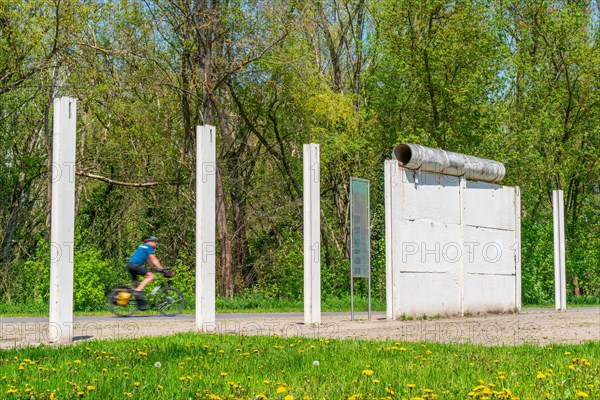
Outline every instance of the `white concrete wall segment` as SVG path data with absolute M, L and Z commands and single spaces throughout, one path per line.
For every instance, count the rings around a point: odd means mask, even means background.
M 400 260 L 399 267 L 401 272 L 432 273 L 452 273 L 457 270 L 462 252 L 462 244 L 460 240 L 460 225 L 448 224 L 429 221 L 411 221 L 403 220 L 399 222 L 400 247 L 395 249 L 395 256 Z
M 486 228 L 467 226 L 465 230 L 465 234 L 463 244 L 463 255 L 465 263 L 465 272 L 469 273 L 488 274 L 515 275 L 515 254 L 518 250 L 519 246 L 515 244 L 515 235 L 514 231 L 509 231 Z
M 464 291 L 465 295 L 464 312 L 465 315 L 490 312 L 513 312 L 516 306 L 514 291 L 514 285 L 515 279 L 514 275 L 483 274 L 467 273 L 464 280 Z
M 468 211 L 465 215 L 467 225 L 478 227 L 485 227 L 513 231 L 515 230 L 515 224 L 514 203 L 515 191 L 513 187 L 508 187 L 482 182 L 475 182 L 467 181 L 467 185 L 465 195 L 465 206 Z
M 401 292 L 400 304 L 394 319 L 402 318 L 404 316 L 442 316 L 457 315 L 460 311 L 460 300 L 459 271 L 455 270 L 447 273 L 430 273 L 402 272 L 400 275 L 400 282 L 397 289 Z
M 407 220 L 424 220 L 455 224 L 460 224 L 459 189 L 460 178 L 427 172 L 419 172 L 399 167 L 399 173 L 402 181 L 399 184 L 399 197 L 393 200 L 403 205 L 398 207 L 398 211 L 403 218 Z
M 566 310 L 566 285 L 565 262 L 565 247 L 564 224 L 564 196 L 562 190 L 553 190 L 553 209 L 554 231 L 554 257 L 555 279 L 555 309 L 562 311 Z
M 397 319 L 403 316 L 440 315 L 492 312 L 509 312 L 520 307 L 520 201 L 518 188 L 506 187 L 490 183 L 468 181 L 464 178 L 406 169 L 393 160 L 385 163 L 386 229 L 386 283 L 387 317 Z
M 62 97 L 54 100 L 52 165 L 51 228 L 51 244 L 49 328 L 48 337 L 51 342 L 60 343 L 71 343 L 73 339 L 73 284 L 75 189 L 76 125 L 76 98 Z
M 216 176 L 217 172 L 216 157 L 216 131 L 213 125 L 196 126 L 197 146 L 196 185 L 196 328 L 202 332 L 213 332 L 216 328 L 215 294 L 216 276 L 216 235 Z
M 304 230 L 304 320 L 305 324 L 317 324 L 321 322 L 321 313 L 320 272 L 320 171 L 320 153 L 319 144 L 303 144 L 303 172 Z

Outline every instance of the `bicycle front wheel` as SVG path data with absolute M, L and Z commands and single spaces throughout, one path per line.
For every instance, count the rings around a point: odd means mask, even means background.
M 166 316 L 175 316 L 179 314 L 183 311 L 185 305 L 185 301 L 182 292 L 175 288 L 171 287 L 164 287 L 156 294 L 155 299 L 155 308 L 162 314 Z
M 133 294 L 131 289 L 123 287 L 116 287 L 112 289 L 107 297 L 108 307 L 112 313 L 118 316 L 127 316 L 133 314 L 137 309 L 137 300 Z

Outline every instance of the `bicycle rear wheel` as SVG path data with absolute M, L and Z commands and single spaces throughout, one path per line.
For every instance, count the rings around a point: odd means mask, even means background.
M 137 298 L 133 295 L 133 291 L 129 288 L 125 287 L 116 287 L 112 289 L 107 297 L 108 307 L 112 313 L 118 316 L 127 316 L 132 314 L 136 311 L 138 307 Z
M 156 294 L 155 299 L 155 308 L 162 314 L 166 316 L 175 316 L 179 314 L 183 311 L 185 305 L 185 301 L 182 292 L 175 288 L 171 287 L 164 287 Z

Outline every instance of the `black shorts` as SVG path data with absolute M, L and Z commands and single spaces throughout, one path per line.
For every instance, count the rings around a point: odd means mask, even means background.
M 127 263 L 127 268 L 130 274 L 131 274 L 132 280 L 137 280 L 137 276 L 145 276 L 148 272 L 148 271 L 145 267 L 138 264 L 131 263 Z

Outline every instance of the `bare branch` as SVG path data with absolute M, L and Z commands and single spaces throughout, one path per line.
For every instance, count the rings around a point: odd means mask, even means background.
M 126 182 L 114 180 L 110 178 L 98 175 L 97 175 L 82 171 L 76 171 L 76 175 L 86 177 L 103 181 L 109 183 L 122 186 L 137 187 L 150 187 L 155 186 L 159 184 L 159 182 Z

